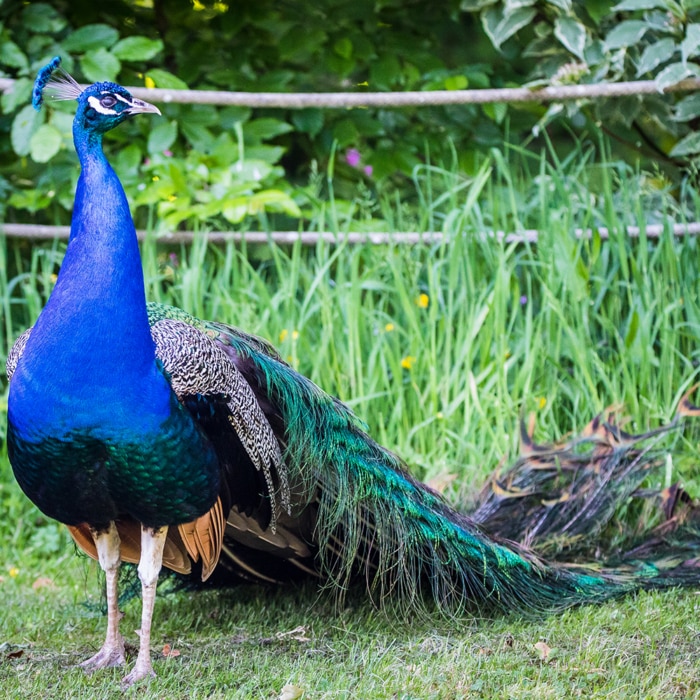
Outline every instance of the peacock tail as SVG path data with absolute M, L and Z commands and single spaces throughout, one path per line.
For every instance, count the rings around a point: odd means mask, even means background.
M 267 343 L 223 324 L 204 322 L 169 306 L 148 304 L 151 323 L 170 317 L 189 324 L 220 342 L 255 393 L 272 424 L 278 426 L 287 483 L 293 484 L 291 518 L 314 525 L 299 534 L 314 545 L 315 558 L 304 561 L 328 589 L 341 598 L 353 583 L 361 581 L 376 604 L 391 602 L 420 608 L 427 594 L 448 615 L 476 609 L 509 610 L 525 613 L 551 611 L 586 602 L 598 602 L 636 589 L 679 585 L 689 576 L 680 576 L 681 569 L 692 569 L 677 553 L 658 564 L 620 560 L 613 566 L 551 565 L 535 554 L 562 540 L 592 542 L 660 461 L 661 453 L 646 443 L 676 427 L 682 416 L 693 415 L 693 406 L 684 398 L 676 423 L 648 434 L 629 435 L 614 423 L 614 414 L 594 420 L 577 440 L 554 446 L 537 446 L 523 431 L 524 456 L 504 475 L 491 477 L 470 517 L 451 508 L 440 494 L 413 478 L 399 457 L 375 442 L 368 434 L 364 423 L 347 408 L 290 367 Z M 581 445 L 593 445 L 593 451 L 580 453 Z M 235 532 L 229 528 L 227 535 L 235 541 Z

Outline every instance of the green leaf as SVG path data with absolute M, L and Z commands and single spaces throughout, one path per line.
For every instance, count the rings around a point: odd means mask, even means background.
M 681 62 L 675 62 L 665 67 L 657 76 L 655 80 L 658 90 L 662 91 L 666 88 L 671 86 L 688 77 L 698 73 L 698 68 L 692 64 L 688 64 Z
M 174 142 L 177 136 L 177 121 L 160 121 L 149 133 L 147 148 L 149 153 L 160 153 L 170 148 Z
M 312 62 L 312 57 L 318 53 L 321 47 L 326 46 L 327 35 L 320 26 L 306 23 L 294 26 L 279 39 L 277 47 L 281 59 L 295 63 Z
M 676 157 L 692 155 L 700 153 L 700 132 L 694 132 L 689 134 L 679 141 L 669 153 L 670 157 Z
M 446 90 L 463 90 L 467 88 L 468 84 L 468 80 L 466 76 L 463 75 L 447 76 L 444 81 L 444 86 Z
M 559 41 L 563 44 L 566 49 L 580 59 L 584 60 L 584 53 L 586 42 L 586 30 L 585 26 L 574 18 L 569 16 L 558 16 L 555 22 L 554 34 Z
M 643 52 L 637 67 L 637 77 L 652 71 L 661 64 L 666 62 L 671 59 L 677 48 L 676 42 L 669 38 L 665 38 L 648 45 Z
M 286 122 L 275 118 L 261 118 L 252 120 L 244 124 L 243 131 L 245 137 L 246 143 L 258 143 L 264 140 L 271 139 L 279 135 L 292 131 L 293 127 Z
M 336 54 L 341 57 L 346 59 L 350 59 L 353 53 L 353 45 L 351 40 L 346 37 L 343 37 L 334 43 L 333 49 Z
M 259 160 L 256 158 L 247 158 L 243 161 L 239 160 L 233 167 L 233 171 L 236 176 L 236 178 L 244 182 L 259 182 L 265 179 L 272 171 L 272 166 L 263 160 Z
M 640 20 L 625 20 L 612 29 L 607 36 L 605 40 L 605 46 L 608 51 L 624 47 L 628 47 L 636 45 L 641 39 L 649 28 L 648 22 Z
M 80 62 L 83 73 L 88 80 L 92 82 L 109 81 L 115 81 L 118 74 L 121 68 L 121 64 L 119 60 L 103 47 L 98 49 L 88 51 L 82 58 Z
M 490 103 L 482 106 L 483 112 L 493 121 L 497 124 L 501 124 L 507 114 L 508 106 L 506 103 Z
M 51 197 L 44 191 L 37 189 L 31 189 L 29 190 L 17 190 L 11 195 L 7 202 L 8 205 L 18 209 L 25 209 L 33 213 L 45 208 L 51 203 Z
M 146 73 L 146 77 L 152 79 L 156 88 L 169 89 L 188 89 L 187 84 L 179 78 L 165 70 L 159 69 L 151 69 Z
M 4 64 L 8 66 L 25 70 L 28 69 L 28 60 L 26 56 L 19 46 L 13 42 L 8 40 L 0 41 L 0 63 Z
M 143 36 L 130 36 L 119 41 L 112 49 L 112 54 L 121 60 L 132 61 L 143 61 L 151 59 L 163 49 L 163 42 L 159 39 L 153 39 Z
M 531 23 L 536 14 L 536 9 L 529 7 L 522 7 L 505 13 L 501 7 L 490 7 L 482 13 L 482 24 L 493 45 L 498 49 L 512 36 L 521 28 Z
M 59 32 L 66 26 L 67 22 L 64 17 L 59 14 L 57 10 L 45 3 L 31 3 L 24 8 L 22 14 L 22 22 L 25 27 L 30 27 L 32 32 L 44 34 L 50 34 Z
M 75 53 L 81 53 L 93 50 L 106 49 L 113 45 L 119 39 L 119 32 L 115 29 L 105 24 L 90 24 L 82 27 L 71 33 L 61 44 L 64 51 Z
M 322 110 L 317 108 L 310 108 L 306 109 L 293 111 L 291 118 L 293 125 L 300 132 L 309 134 L 312 138 L 319 134 L 323 127 L 324 121 L 324 114 Z
M 338 146 L 342 148 L 346 146 L 352 146 L 358 143 L 360 136 L 355 123 L 352 119 L 348 118 L 340 121 L 334 126 L 333 135 L 338 142 Z
M 50 124 L 43 124 L 32 136 L 30 140 L 30 154 L 32 159 L 38 163 L 44 163 L 51 159 L 60 149 L 62 142 L 62 136 L 58 129 Z
M 5 114 L 12 112 L 20 105 L 24 105 L 31 100 L 33 82 L 26 78 L 18 78 L 12 86 L 11 90 L 3 93 L 0 102 L 2 110 Z
M 686 36 L 681 45 L 682 60 L 685 62 L 690 58 L 696 56 L 698 48 L 700 45 L 700 24 L 695 23 L 693 24 L 689 24 L 686 29 Z
M 249 213 L 254 214 L 262 210 L 279 211 L 283 212 L 293 217 L 301 217 L 301 212 L 298 206 L 290 196 L 281 190 L 264 190 L 255 194 L 250 198 L 248 208 Z
M 382 53 L 378 59 L 370 64 L 370 88 L 388 88 L 401 78 L 401 65 L 396 55 L 389 53 Z
M 182 133 L 196 151 L 208 152 L 214 143 L 214 138 L 211 132 L 205 127 L 198 124 L 192 124 L 184 121 L 179 124 Z
M 244 219 L 248 211 L 248 197 L 236 197 L 225 201 L 222 206 L 221 212 L 225 219 L 232 223 L 238 223 Z
M 685 122 L 697 118 L 700 114 L 700 92 L 696 92 L 680 100 L 675 106 L 674 120 L 680 122 Z
M 664 0 L 624 0 L 610 10 L 613 12 L 632 11 L 638 10 L 659 9 L 664 11 L 668 10 L 668 3 Z
M 11 130 L 11 143 L 14 151 L 17 155 L 24 156 L 29 154 L 31 138 L 42 122 L 43 118 L 42 114 L 34 109 L 31 105 L 26 105 L 15 117 L 12 123 Z

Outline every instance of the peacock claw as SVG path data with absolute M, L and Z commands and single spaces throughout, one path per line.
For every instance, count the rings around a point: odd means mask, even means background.
M 125 654 L 123 640 L 120 638 L 117 644 L 107 645 L 106 643 L 96 654 L 80 664 L 80 665 L 87 673 L 91 673 L 99 669 L 120 666 L 125 663 Z
M 155 677 L 156 675 L 150 663 L 146 664 L 139 664 L 137 660 L 136 665 L 129 674 L 122 679 L 121 684 L 122 689 L 127 689 L 135 683 L 146 678 Z

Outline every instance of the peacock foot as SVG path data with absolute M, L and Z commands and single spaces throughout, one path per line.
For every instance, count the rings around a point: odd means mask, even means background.
M 80 664 L 80 665 L 86 672 L 90 673 L 99 669 L 111 667 L 120 666 L 125 663 L 125 653 L 123 640 L 120 636 L 116 643 L 106 644 L 93 656 Z
M 142 662 L 141 659 L 137 659 L 137 662 L 131 672 L 125 677 L 123 679 L 121 683 L 122 689 L 128 688 L 135 683 L 143 679 L 157 676 L 156 675 L 151 664 L 150 659 L 146 662 Z

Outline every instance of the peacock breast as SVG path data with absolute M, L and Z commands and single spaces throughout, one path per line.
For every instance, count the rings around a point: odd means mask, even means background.
M 119 517 L 128 516 L 150 526 L 172 525 L 193 520 L 208 510 L 215 501 L 219 491 L 219 468 L 214 449 L 190 415 L 170 391 L 167 398 L 168 411 L 150 409 L 147 395 L 135 404 L 109 400 L 104 396 L 94 396 L 88 411 L 83 403 L 73 403 L 72 417 L 69 404 L 45 399 L 44 411 L 36 410 L 36 401 L 22 392 L 23 385 L 12 378 L 8 410 L 8 452 L 16 479 L 26 494 L 46 515 L 66 524 L 88 523 L 97 527 Z M 25 415 L 28 405 L 32 408 L 29 421 Z

